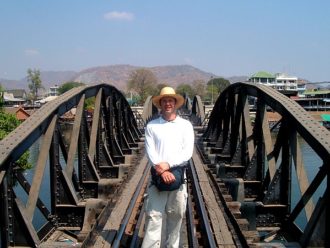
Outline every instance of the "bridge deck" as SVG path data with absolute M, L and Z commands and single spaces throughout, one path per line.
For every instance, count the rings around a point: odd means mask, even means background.
M 116 235 L 121 227 L 122 222 L 128 209 L 128 203 L 132 199 L 141 178 L 147 168 L 148 161 L 145 154 L 137 166 L 133 177 L 128 181 L 124 188 L 113 209 L 106 207 L 104 211 L 112 211 L 108 216 L 107 221 L 95 228 L 96 232 L 94 232 L 89 244 L 95 247 L 110 247 Z M 222 210 L 217 202 L 216 197 L 212 189 L 205 170 L 205 166 L 199 157 L 197 151 L 194 151 L 193 158 L 194 164 L 198 175 L 199 183 L 208 213 L 216 243 L 218 247 L 236 247 L 234 244 L 233 238 L 226 221 Z M 186 229 L 186 227 L 182 227 L 182 234 L 181 247 L 188 247 L 188 239 Z M 140 230 L 139 234 L 140 242 L 143 237 L 143 230 Z
M 143 157 L 139 164 L 138 164 L 134 175 L 126 185 L 120 197 L 117 201 L 116 205 L 112 211 L 107 221 L 101 231 L 96 238 L 95 243 L 92 245 L 95 247 L 110 247 L 111 240 L 113 240 L 115 233 L 120 229 L 121 221 L 124 217 L 128 207 L 128 204 L 133 197 L 133 195 L 137 188 L 139 183 L 140 179 L 145 171 L 148 163 L 146 156 Z

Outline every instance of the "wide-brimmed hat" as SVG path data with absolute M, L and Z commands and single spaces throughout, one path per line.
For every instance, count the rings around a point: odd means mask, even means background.
M 163 88 L 162 88 L 159 95 L 152 98 L 152 101 L 155 106 L 160 109 L 161 108 L 160 103 L 161 99 L 164 97 L 172 97 L 177 100 L 176 101 L 175 107 L 176 109 L 180 108 L 183 104 L 184 102 L 184 98 L 180 94 L 176 94 L 174 89 L 171 87 L 165 87 Z

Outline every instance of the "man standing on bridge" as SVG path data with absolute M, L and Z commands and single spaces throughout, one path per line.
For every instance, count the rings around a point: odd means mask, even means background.
M 152 180 L 148 190 L 145 207 L 146 217 L 146 228 L 142 248 L 151 247 L 179 247 L 180 237 L 180 231 L 183 218 L 185 214 L 187 199 L 187 188 L 185 178 L 185 172 L 184 168 L 191 157 L 193 152 L 194 142 L 194 134 L 192 124 L 186 120 L 177 115 L 176 110 L 182 106 L 184 102 L 184 98 L 180 95 L 175 93 L 174 89 L 170 87 L 164 87 L 161 91 L 159 96 L 155 96 L 152 100 L 154 105 L 162 111 L 160 117 L 149 122 L 145 131 L 145 144 L 146 150 L 149 160 L 152 165 L 151 171 L 152 175 Z M 164 187 L 158 185 L 159 181 Z M 182 178 L 179 174 L 178 171 L 182 173 Z

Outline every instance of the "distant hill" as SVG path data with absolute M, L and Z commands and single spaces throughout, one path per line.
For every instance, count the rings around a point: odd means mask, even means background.
M 27 88 L 27 84 L 25 88 L 24 82 L 23 84 L 21 81 L 16 80 L 12 80 L 4 79 L 0 78 L 0 82 L 1 86 L 5 89 L 22 89 L 22 88 L 26 89 Z
M 142 67 L 127 65 L 114 65 L 110 66 L 106 66 L 90 68 L 82 71 L 78 73 L 74 80 L 75 81 L 83 82 L 88 84 L 99 83 L 107 83 L 113 85 L 119 89 L 124 90 L 126 89 L 126 85 L 130 75 L 132 72 L 140 68 L 144 68 L 148 69 L 154 73 L 158 80 L 158 83 L 165 83 L 171 86 L 175 87 L 182 83 L 191 83 L 195 80 L 199 79 L 201 80 L 208 81 L 212 76 L 215 77 L 217 76 L 211 73 L 205 72 L 194 67 L 187 65 L 166 66 L 148 67 Z
M 77 73 L 78 72 L 70 71 L 47 71 L 45 72 L 41 72 L 41 79 L 44 85 L 45 84 L 46 84 L 50 86 L 54 86 L 55 84 L 59 85 L 65 82 L 71 81 L 72 79 L 76 77 Z M 61 83 L 56 83 L 56 82 L 60 82 Z
M 70 81 L 77 75 L 77 72 L 71 71 L 41 71 L 41 76 L 42 84 L 47 92 L 50 86 L 59 85 L 65 82 Z M 19 80 L 14 80 L 0 79 L 0 82 L 2 86 L 6 89 L 28 89 L 28 86 L 29 82 L 27 81 L 27 77 L 26 77 Z
M 308 86 L 308 89 L 329 89 L 330 87 L 330 81 L 326 81 L 322 82 L 310 83 L 306 86 Z
M 150 70 L 154 73 L 158 80 L 158 83 L 165 83 L 174 87 L 182 83 L 191 83 L 195 80 L 203 80 L 206 82 L 212 77 L 218 77 L 217 75 L 207 72 L 201 70 L 192 66 L 188 65 L 159 66 L 153 67 L 141 67 L 129 65 L 112 65 L 108 66 L 104 66 L 89 68 L 79 72 L 69 71 L 41 71 L 41 77 L 43 86 L 48 90 L 50 86 L 59 85 L 65 82 L 74 81 L 82 82 L 87 84 L 106 83 L 113 85 L 121 90 L 125 90 L 128 79 L 129 79 L 130 73 L 139 68 L 145 68 Z M 26 78 L 18 80 L 14 80 L 0 79 L 0 82 L 5 89 L 15 89 L 19 88 L 28 89 L 28 83 Z
M 120 90 L 126 90 L 127 82 L 131 73 L 137 69 L 141 68 L 145 68 L 150 70 L 154 73 L 158 80 L 158 83 L 165 83 L 171 86 L 175 87 L 180 84 L 185 83 L 190 84 L 195 80 L 204 80 L 205 82 L 209 81 L 211 77 L 222 77 L 222 76 L 203 71 L 190 65 L 173 65 L 165 66 L 143 67 L 128 65 L 110 65 L 108 66 L 102 66 L 89 68 L 79 72 L 71 71 L 41 71 L 41 75 L 42 83 L 46 91 L 48 91 L 49 87 L 56 85 L 60 85 L 65 82 L 72 81 L 82 82 L 88 84 L 106 83 L 114 86 Z M 0 84 L 6 89 L 28 89 L 28 85 L 27 78 L 22 78 L 24 79 L 16 80 L 0 79 Z M 248 76 L 233 76 L 225 78 L 231 82 L 229 83 L 242 82 L 247 80 Z M 312 87 L 316 85 L 306 80 L 302 80 Z M 319 88 L 329 86 L 321 81 Z
M 247 76 L 234 76 L 226 78 L 232 85 L 232 83 L 241 82 L 245 82 L 250 78 Z

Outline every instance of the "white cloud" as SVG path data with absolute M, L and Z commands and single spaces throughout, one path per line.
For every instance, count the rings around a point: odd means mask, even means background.
M 24 54 L 27 56 L 36 56 L 40 54 L 38 50 L 34 49 L 26 49 L 25 51 L 24 49 Z
M 105 14 L 104 15 L 104 19 L 109 20 L 119 20 L 130 21 L 134 19 L 134 14 L 127 12 L 122 12 L 112 11 L 114 12 L 109 12 Z

